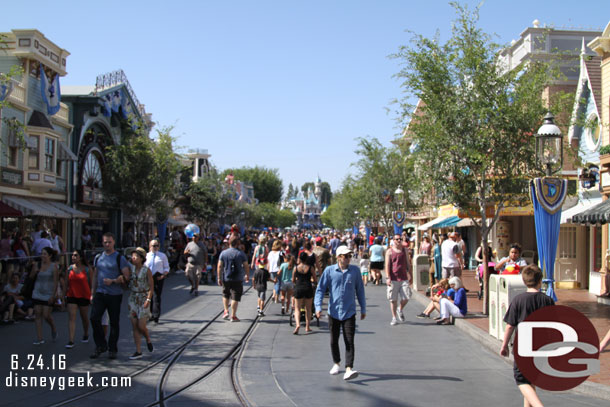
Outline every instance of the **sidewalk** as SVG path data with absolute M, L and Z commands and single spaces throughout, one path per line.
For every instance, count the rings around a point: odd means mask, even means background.
M 469 270 L 463 272 L 462 280 L 466 288 L 471 291 L 467 295 L 469 317 L 462 320 L 456 319 L 456 326 L 478 340 L 485 346 L 498 354 L 501 346 L 501 340 L 497 340 L 488 333 L 489 327 L 489 318 L 482 314 L 483 306 L 483 300 L 477 299 L 478 283 L 474 276 L 476 272 Z M 597 331 L 600 341 L 610 328 L 610 306 L 597 303 L 597 297 L 583 289 L 577 290 L 557 289 L 556 294 L 558 299 L 557 304 L 571 307 L 581 312 L 590 319 Z M 600 372 L 593 376 L 589 377 L 587 381 L 573 390 L 581 393 L 610 400 L 610 350 L 606 349 L 600 356 Z M 418 291 L 414 299 L 423 304 L 427 304 L 429 300 L 422 291 Z

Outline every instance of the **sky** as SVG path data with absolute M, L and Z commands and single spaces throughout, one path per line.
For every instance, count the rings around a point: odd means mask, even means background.
M 3 2 L 0 30 L 36 28 L 57 45 L 71 53 L 67 61 L 68 75 L 62 78 L 61 85 L 94 85 L 98 75 L 120 69 L 124 71 L 136 95 L 159 127 L 173 126 L 173 133 L 182 152 L 190 148 L 208 149 L 213 164 L 221 170 L 232 167 L 259 166 L 278 169 L 286 191 L 289 183 L 300 186 L 319 177 L 337 191 L 346 175 L 354 172 L 356 138 L 377 138 L 386 146 L 400 133 L 392 100 L 403 97 L 405 91 L 393 76 L 400 70 L 399 61 L 387 57 L 411 41 L 414 32 L 431 38 L 438 31 L 444 41 L 450 36 L 451 24 L 457 15 L 448 1 L 362 0 L 219 0 L 215 1 L 157 0 L 107 0 L 100 2 L 31 0 Z M 559 28 L 592 29 L 603 30 L 610 20 L 610 6 L 607 0 L 584 0 L 577 2 L 538 0 L 487 0 L 482 5 L 479 24 L 484 31 L 496 35 L 499 43 L 508 43 L 538 19 L 541 23 Z M 462 1 L 474 8 L 480 1 Z

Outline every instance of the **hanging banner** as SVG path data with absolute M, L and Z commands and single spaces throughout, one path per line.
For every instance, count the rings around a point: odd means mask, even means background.
M 50 115 L 55 115 L 60 109 L 60 101 L 61 97 L 60 90 L 59 78 L 59 74 L 56 74 L 53 80 L 50 82 L 46 75 L 43 64 L 40 64 L 41 95 L 42 99 L 45 103 L 47 107 L 47 113 Z
M 403 229 L 403 225 L 405 221 L 406 217 L 406 215 L 404 211 L 394 211 L 393 214 L 394 230 L 394 234 L 402 234 Z
M 14 85 L 13 81 L 10 79 L 6 79 L 4 75 L 0 74 L 0 102 L 3 102 L 11 93 L 13 89 Z
M 535 179 L 530 181 L 530 197 L 533 203 L 535 220 L 536 238 L 538 249 L 539 265 L 547 277 L 542 282 L 547 284 L 547 289 L 546 294 L 556 301 L 557 299 L 554 289 L 554 267 L 560 229 L 561 212 L 561 208 L 567 194 L 567 180 L 556 178 L 545 177 Z

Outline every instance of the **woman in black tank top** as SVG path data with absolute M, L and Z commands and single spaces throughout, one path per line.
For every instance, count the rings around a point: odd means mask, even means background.
M 293 333 L 297 335 L 300 327 L 300 311 L 303 307 L 305 310 L 305 320 L 306 332 L 311 332 L 310 325 L 312 310 L 313 295 L 314 295 L 312 282 L 317 283 L 315 272 L 315 266 L 308 265 L 306 262 L 309 256 L 306 252 L 302 252 L 299 257 L 298 264 L 294 273 L 293 272 L 292 280 L 295 287 L 295 292 L 294 296 L 296 304 L 294 308 L 295 315 L 296 327 Z

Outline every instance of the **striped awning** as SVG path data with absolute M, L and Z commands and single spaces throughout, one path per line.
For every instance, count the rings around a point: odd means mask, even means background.
M 572 217 L 572 223 L 591 224 L 605 224 L 610 222 L 610 198 L 584 211 L 577 214 Z
M 455 217 L 453 216 L 443 216 L 436 218 L 420 226 L 416 229 L 424 231 L 434 227 L 438 227 L 436 225 L 449 219 Z
M 88 217 L 88 214 L 74 209 L 60 202 L 12 196 L 3 196 L 2 201 L 11 207 L 22 212 L 24 216 L 32 216 L 53 217 L 63 219 L 69 219 L 77 217 L 82 218 Z
M 64 142 L 59 142 L 58 145 L 59 146 L 58 151 L 58 160 L 63 161 L 78 161 L 78 159 L 76 155 L 72 152 Z
M 23 215 L 21 211 L 10 206 L 0 201 L 0 217 L 22 217 Z

